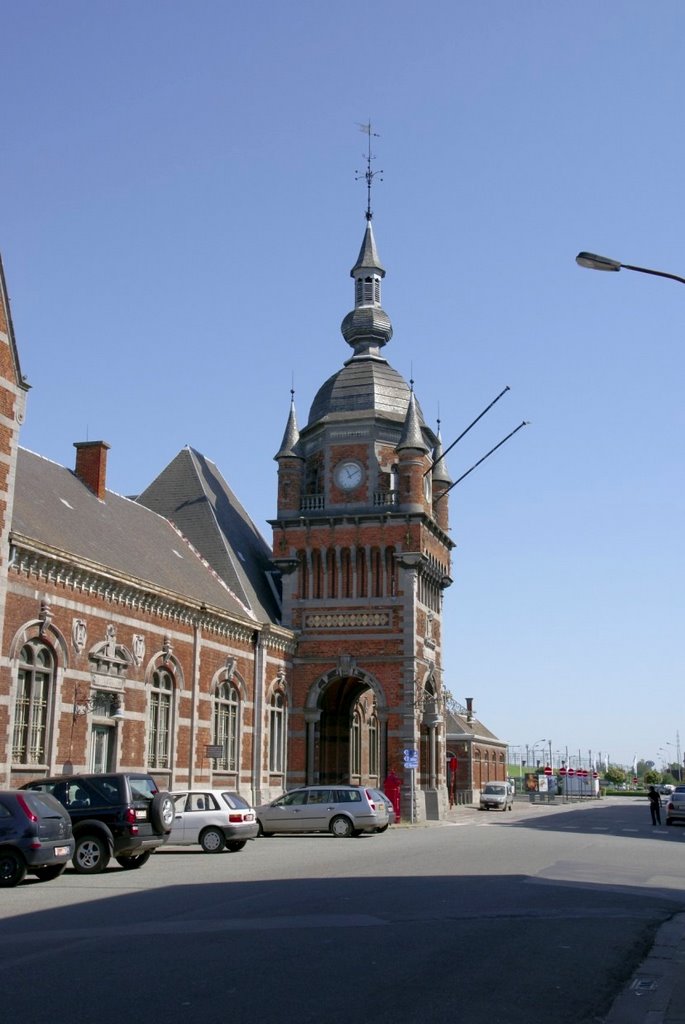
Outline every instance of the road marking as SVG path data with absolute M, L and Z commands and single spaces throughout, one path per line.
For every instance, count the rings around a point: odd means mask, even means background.
M 625 832 L 636 833 L 637 833 L 641 830 L 634 828 L 627 828 L 625 827 L 621 829 L 621 831 Z

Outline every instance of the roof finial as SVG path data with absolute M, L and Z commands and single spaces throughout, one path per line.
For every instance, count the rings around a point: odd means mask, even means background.
M 365 215 L 368 222 L 373 216 L 371 208 L 371 189 L 374 177 L 379 174 L 381 182 L 383 171 L 373 171 L 371 168 L 371 163 L 375 158 L 371 150 L 371 137 L 380 137 L 378 133 L 372 131 L 371 121 L 365 124 L 358 124 L 359 130 L 368 135 L 368 149 L 366 157 L 367 168 L 363 176 L 359 171 L 354 172 L 356 176 L 355 180 L 361 180 L 362 176 L 366 180 L 367 186 L 367 207 Z

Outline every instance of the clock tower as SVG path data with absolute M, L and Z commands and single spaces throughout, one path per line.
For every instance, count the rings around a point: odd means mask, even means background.
M 296 632 L 297 649 L 287 687 L 288 745 L 287 785 L 345 782 L 381 786 L 391 769 L 403 780 L 402 816 L 408 816 L 412 798 L 415 817 L 439 817 L 447 804 L 442 665 L 442 607 L 444 590 L 451 584 L 447 488 L 451 485 L 439 437 L 426 424 L 412 386 L 387 361 L 384 351 L 394 332 L 381 303 L 381 285 L 386 273 L 378 256 L 369 207 L 361 249 L 351 272 L 354 283 L 354 309 L 342 320 L 341 331 L 353 354 L 320 388 L 312 403 L 306 425 L 299 430 L 293 400 L 278 454 L 278 515 L 273 521 L 273 558 L 283 573 L 283 624 Z M 404 749 L 419 752 L 414 778 L 404 767 Z

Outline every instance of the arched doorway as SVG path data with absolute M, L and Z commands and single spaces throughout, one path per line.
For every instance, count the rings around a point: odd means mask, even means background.
M 356 670 L 353 674 L 330 673 L 310 689 L 306 712 L 308 749 L 308 783 L 347 783 L 379 786 L 386 770 L 386 735 L 387 713 L 377 681 L 365 673 Z

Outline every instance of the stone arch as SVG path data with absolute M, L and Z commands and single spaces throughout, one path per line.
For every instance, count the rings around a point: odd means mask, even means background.
M 61 631 L 53 624 L 40 619 L 34 619 L 26 622 L 16 631 L 12 639 L 9 650 L 9 660 L 16 660 L 23 646 L 29 641 L 39 639 L 53 648 L 59 667 L 63 670 L 69 668 L 69 651 L 66 639 Z
M 354 659 L 348 656 L 341 656 L 336 667 L 318 678 L 309 688 L 305 700 L 304 715 L 307 726 L 307 781 L 311 783 L 344 783 L 379 784 L 386 771 L 386 732 L 389 711 L 383 687 L 374 675 L 356 666 Z M 354 719 L 357 714 L 364 725 L 361 757 L 353 756 L 351 744 Z M 369 752 L 367 723 L 373 718 L 377 725 L 376 739 L 380 749 L 374 753 L 373 775 L 371 773 L 372 761 Z

